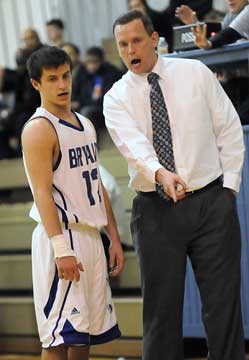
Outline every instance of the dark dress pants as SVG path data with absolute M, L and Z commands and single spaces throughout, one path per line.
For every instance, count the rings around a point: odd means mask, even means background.
M 184 288 L 187 255 L 190 258 L 201 296 L 202 304 L 202 316 L 207 336 L 209 355 L 209 360 L 244 360 L 244 339 L 241 315 L 240 290 L 240 270 L 241 248 L 240 230 L 237 214 L 235 197 L 229 189 L 223 188 L 218 184 L 211 188 L 197 192 L 176 203 L 163 201 L 156 193 L 138 193 L 134 200 L 131 223 L 131 229 L 140 267 L 144 306 L 143 307 L 143 360 L 183 360 L 182 329 Z

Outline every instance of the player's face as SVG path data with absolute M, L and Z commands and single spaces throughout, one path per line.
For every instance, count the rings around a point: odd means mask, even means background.
M 66 64 L 61 65 L 56 68 L 43 68 L 40 83 L 32 79 L 32 83 L 36 90 L 40 92 L 42 103 L 47 105 L 52 104 L 58 106 L 67 106 L 70 104 L 71 98 L 72 76 L 69 64 L 65 63 Z
M 117 25 L 115 28 L 115 36 L 119 53 L 120 56 L 126 65 L 128 69 L 137 74 L 147 73 L 151 72 L 157 60 L 157 55 L 155 51 L 158 41 L 158 33 L 154 32 L 151 36 L 147 33 L 144 27 L 143 22 L 139 19 L 135 19 L 127 24 L 121 25 Z
M 247 0 L 226 0 L 228 7 L 230 12 L 235 13 L 240 12 L 247 3 Z

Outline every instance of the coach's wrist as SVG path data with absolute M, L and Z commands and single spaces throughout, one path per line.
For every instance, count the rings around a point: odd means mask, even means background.
M 59 234 L 50 238 L 51 243 L 54 251 L 54 257 L 56 258 L 60 258 L 68 256 L 75 256 L 75 254 L 73 250 L 69 247 L 66 239 L 63 234 Z

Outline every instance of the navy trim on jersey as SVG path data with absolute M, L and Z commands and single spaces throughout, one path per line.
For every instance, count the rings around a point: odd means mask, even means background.
M 65 224 L 65 227 L 67 231 L 68 229 L 68 222 L 69 224 L 68 218 L 66 212 L 68 210 L 66 201 L 64 196 L 62 192 L 53 184 L 53 187 L 60 195 L 63 203 L 64 209 L 58 204 L 56 202 L 55 205 L 61 210 L 62 216 L 62 220 Z M 70 240 L 71 244 L 71 248 L 74 249 L 73 244 L 73 240 L 71 230 L 69 230 Z M 77 215 L 73 214 L 75 219 L 76 223 L 79 223 L 79 219 L 78 219 Z
M 70 281 L 64 298 L 59 314 L 59 315 L 54 328 L 52 332 L 53 339 L 49 346 L 50 347 L 52 346 L 55 341 L 56 337 L 55 336 L 55 332 L 58 326 L 60 320 L 62 316 L 62 314 L 65 304 L 68 294 L 72 284 L 72 281 Z
M 90 345 L 95 345 L 104 343 L 120 337 L 121 335 L 121 333 L 117 324 L 116 325 L 107 331 L 101 334 L 97 335 L 90 335 Z
M 77 116 L 77 120 L 79 121 L 80 127 L 80 128 L 64 120 L 60 119 L 59 122 L 61 124 L 68 127 L 78 131 L 84 131 L 84 128 L 82 124 L 79 120 Z
M 68 219 L 65 211 L 61 206 L 56 203 L 55 204 L 60 211 L 61 211 L 62 215 L 62 220 L 65 224 L 66 231 L 68 228 Z
M 52 185 L 55 190 L 59 193 L 62 199 L 65 211 L 66 210 L 68 210 L 67 207 L 66 201 L 62 192 L 53 184 L 54 185 Z
M 53 171 L 57 170 L 57 168 L 58 168 L 62 158 L 62 153 L 60 149 L 58 157 L 56 161 L 56 162 L 53 167 Z
M 90 337 L 89 333 L 79 332 L 78 331 L 74 329 L 73 325 L 67 320 L 66 320 L 62 330 L 61 330 L 60 334 L 63 338 L 65 344 L 84 345 L 89 345 L 90 341 Z
M 55 265 L 55 273 L 52 285 L 50 290 L 49 297 L 47 303 L 44 308 L 44 313 L 46 317 L 47 318 L 48 318 L 54 303 L 58 287 L 58 282 L 59 280 L 57 268 Z
M 24 128 L 27 124 L 33 120 L 40 118 L 42 118 L 48 121 L 53 128 L 55 132 L 58 141 L 59 149 L 60 149 L 60 146 L 59 137 L 56 129 L 52 121 L 46 117 L 42 115 L 41 116 L 37 116 L 32 118 L 32 117 L 25 123 L 22 129 L 22 130 L 21 134 L 23 132 Z M 53 167 L 53 171 L 54 171 L 58 168 L 62 158 L 62 155 L 61 150 L 60 150 L 59 151 L 58 157 Z M 75 115 L 77 116 L 76 113 Z
M 79 123 L 83 130 L 84 132 L 84 126 L 80 119 L 75 111 L 72 111 Z
M 73 239 L 72 233 L 71 229 L 68 229 L 69 233 L 70 241 L 71 249 L 74 250 Z

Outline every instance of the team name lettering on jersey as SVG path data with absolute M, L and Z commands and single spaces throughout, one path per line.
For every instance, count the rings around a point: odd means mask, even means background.
M 69 161 L 70 168 L 74 168 L 84 166 L 84 164 L 95 163 L 97 160 L 97 143 L 95 142 L 83 146 L 81 147 L 77 147 L 68 149 Z

